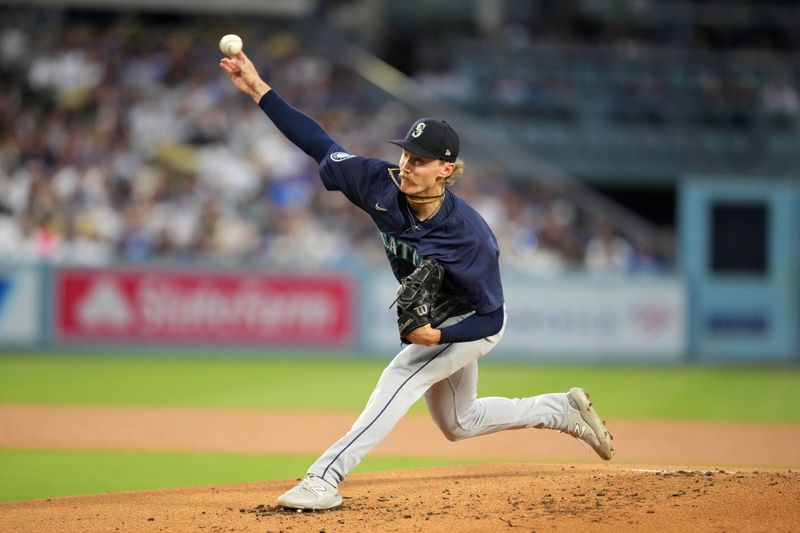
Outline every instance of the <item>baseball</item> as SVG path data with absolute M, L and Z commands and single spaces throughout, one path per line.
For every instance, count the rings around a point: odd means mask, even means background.
M 242 39 L 238 35 L 232 34 L 227 34 L 220 39 L 219 46 L 222 53 L 229 57 L 231 57 L 237 54 L 242 50 L 243 44 Z

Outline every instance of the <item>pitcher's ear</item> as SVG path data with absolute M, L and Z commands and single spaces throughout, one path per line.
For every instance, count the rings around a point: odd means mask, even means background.
M 443 165 L 441 171 L 440 176 L 447 178 L 452 175 L 456 167 L 455 163 L 448 162 L 442 161 Z

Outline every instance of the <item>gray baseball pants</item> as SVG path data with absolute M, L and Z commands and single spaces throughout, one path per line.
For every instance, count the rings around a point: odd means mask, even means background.
M 308 471 L 337 486 L 361 461 L 373 448 L 385 438 L 400 419 L 423 394 L 429 413 L 446 437 L 454 441 L 509 429 L 536 428 L 562 429 L 566 424 L 568 405 L 566 393 L 544 394 L 528 398 L 514 399 L 498 397 L 477 398 L 478 360 L 495 347 L 505 331 L 505 321 L 500 332 L 491 337 L 469 342 L 433 346 L 409 345 L 399 352 L 383 372 L 363 411 L 348 432 L 321 455 Z M 442 326 L 454 324 L 470 315 L 449 318 Z

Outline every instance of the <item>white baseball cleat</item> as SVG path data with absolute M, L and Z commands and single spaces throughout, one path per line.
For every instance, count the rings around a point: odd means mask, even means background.
M 322 510 L 335 508 L 342 505 L 342 498 L 337 488 L 323 479 L 309 472 L 298 485 L 281 495 L 277 500 L 278 506 L 301 510 Z
M 586 443 L 604 460 L 609 460 L 614 456 L 613 439 L 603 422 L 592 407 L 589 397 L 583 389 L 576 387 L 569 390 L 567 395 L 569 407 L 567 417 L 567 426 L 563 431 Z

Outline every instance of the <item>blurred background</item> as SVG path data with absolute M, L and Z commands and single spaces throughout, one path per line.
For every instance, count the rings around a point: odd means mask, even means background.
M 236 32 L 262 75 L 285 99 L 320 122 L 350 152 L 395 160 L 398 152 L 386 139 L 400 137 L 420 115 L 448 119 L 461 134 L 467 173 L 452 188 L 484 216 L 499 238 L 510 325 L 496 356 L 523 360 L 667 362 L 800 362 L 800 94 L 800 1 L 768 1 L 532 0 L 428 1 L 200 0 L 0 1 L 0 346 L 8 350 L 83 348 L 87 346 L 307 349 L 387 356 L 398 349 L 393 313 L 386 310 L 395 288 L 378 235 L 368 217 L 320 185 L 316 164 L 282 137 L 250 99 L 237 92 L 218 68 L 220 36 Z

